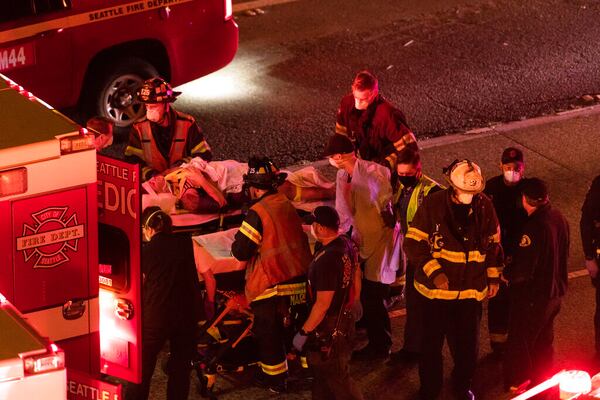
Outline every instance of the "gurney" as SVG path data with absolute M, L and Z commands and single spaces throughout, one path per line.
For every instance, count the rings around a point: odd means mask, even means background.
M 200 246 L 195 254 L 195 262 L 211 269 L 217 281 L 217 311 L 214 318 L 202 324 L 198 338 L 198 355 L 194 361 L 193 366 L 199 381 L 199 393 L 204 397 L 216 399 L 214 390 L 217 374 L 224 372 L 243 371 L 246 367 L 257 364 L 257 355 L 252 340 L 252 329 L 254 318 L 243 292 L 245 283 L 244 278 L 245 263 L 237 261 L 229 252 L 238 228 L 202 235 L 192 236 L 192 239 Z M 295 332 L 298 324 L 302 322 L 290 320 L 290 330 Z M 309 241 L 314 246 L 314 239 L 308 233 Z M 310 226 L 303 226 L 305 231 L 310 231 Z M 293 310 L 290 315 L 298 315 Z

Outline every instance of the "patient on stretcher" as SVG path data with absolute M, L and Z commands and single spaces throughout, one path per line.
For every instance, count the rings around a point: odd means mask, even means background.
M 170 170 L 149 180 L 148 183 L 155 193 L 172 193 L 177 199 L 177 207 L 194 213 L 207 214 L 217 213 L 224 210 L 238 209 L 250 201 L 243 189 L 243 176 L 248 170 L 248 165 L 234 160 L 216 161 L 208 162 L 198 157 L 176 169 Z M 277 189 L 283 193 L 294 203 L 299 203 L 332 200 L 335 196 L 335 184 L 327 179 L 313 167 L 309 166 L 295 171 L 281 171 L 287 173 L 286 181 Z

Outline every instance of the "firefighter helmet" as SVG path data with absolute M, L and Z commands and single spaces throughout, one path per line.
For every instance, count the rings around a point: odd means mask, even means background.
M 274 190 L 284 182 L 288 174 L 279 172 L 279 170 L 268 157 L 252 157 L 248 163 L 248 172 L 243 177 L 244 185 L 251 187 L 255 187 L 259 189 L 268 190 Z
M 175 101 L 177 96 L 181 95 L 181 92 L 173 91 L 171 85 L 163 79 L 158 77 L 145 80 L 137 92 L 137 97 L 140 102 L 145 103 L 170 103 Z
M 446 179 L 452 187 L 464 193 L 471 194 L 476 194 L 482 192 L 485 186 L 485 182 L 479 166 L 472 161 L 464 159 L 465 160 L 456 160 L 444 169 Z

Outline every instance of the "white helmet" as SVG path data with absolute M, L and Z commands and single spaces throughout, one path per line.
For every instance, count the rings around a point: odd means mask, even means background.
M 485 186 L 485 181 L 481 173 L 481 170 L 479 166 L 469 160 L 463 159 L 465 160 L 456 160 L 446 168 L 444 170 L 445 175 L 447 180 L 452 187 L 464 193 L 471 194 L 476 194 L 482 192 Z

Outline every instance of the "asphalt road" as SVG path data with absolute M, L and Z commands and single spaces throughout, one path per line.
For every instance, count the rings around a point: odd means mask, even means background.
M 217 158 L 235 158 L 243 160 L 256 153 L 268 154 L 282 165 L 318 159 L 327 136 L 333 132 L 335 114 L 341 97 L 347 92 L 354 74 L 365 67 L 379 76 L 381 93 L 404 110 L 411 126 L 420 138 L 437 136 L 506 121 L 518 120 L 570 108 L 582 95 L 600 93 L 600 22 L 600 0 L 532 0 L 525 2 L 494 0 L 372 0 L 301 0 L 265 9 L 265 15 L 253 17 L 239 15 L 240 47 L 235 60 L 224 70 L 181 87 L 184 93 L 175 105 L 196 116 L 206 131 Z

